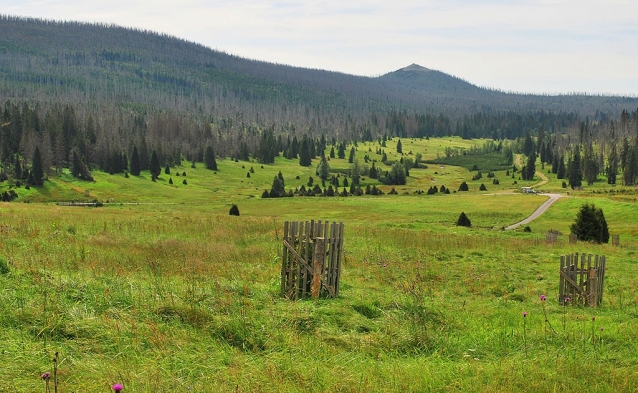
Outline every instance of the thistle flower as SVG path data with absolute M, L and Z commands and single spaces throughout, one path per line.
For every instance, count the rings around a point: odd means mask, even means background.
M 115 392 L 119 392 L 123 390 L 123 385 L 118 383 L 117 383 L 113 385 L 112 388 L 114 391 Z
M 546 299 L 546 295 L 542 294 L 540 296 L 540 300 L 542 301 L 546 301 L 547 297 Z
M 46 381 L 48 381 L 50 378 L 50 372 L 46 371 L 48 372 L 43 373 L 41 376 L 42 379 Z
M 527 312 L 523 312 L 522 314 L 524 318 L 525 317 L 527 316 Z

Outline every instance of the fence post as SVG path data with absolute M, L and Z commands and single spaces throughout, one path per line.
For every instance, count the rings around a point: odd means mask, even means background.
M 587 289 L 588 287 L 587 301 L 588 305 L 595 307 L 598 305 L 598 296 L 597 289 L 598 291 L 597 276 L 597 269 L 593 268 L 589 268 L 588 274 L 588 278 Z
M 313 279 L 312 283 L 311 294 L 312 298 L 317 299 L 320 293 L 322 277 L 325 255 L 325 238 L 321 237 L 317 237 L 314 242 L 313 269 Z

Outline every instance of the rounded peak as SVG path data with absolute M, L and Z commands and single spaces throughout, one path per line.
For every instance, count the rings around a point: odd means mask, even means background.
M 412 63 L 412 64 L 408 66 L 401 69 L 399 70 L 402 71 L 412 71 L 427 72 L 431 71 L 431 70 L 425 67 L 419 65 L 415 63 Z

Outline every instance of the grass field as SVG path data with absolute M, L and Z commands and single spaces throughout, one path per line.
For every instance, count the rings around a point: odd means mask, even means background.
M 19 202 L 0 203 L 0 337 L 0 392 L 44 392 L 43 372 L 52 370 L 52 354 L 59 352 L 58 379 L 60 392 L 108 392 L 112 383 L 124 383 L 125 392 L 195 391 L 200 392 L 234 391 L 245 392 L 525 391 L 604 392 L 637 390 L 638 274 L 635 267 L 638 232 L 632 219 L 637 213 L 634 190 L 600 184 L 569 195 L 551 173 L 542 189 L 566 193 L 548 212 L 530 224 L 532 232 L 500 230 L 532 213 L 547 197 L 514 193 L 521 185 L 534 184 L 496 173 L 502 184 L 479 193 L 477 183 L 470 182 L 470 192 L 445 195 L 416 195 L 434 181 L 454 189 L 473 174 L 457 167 L 413 169 L 407 185 L 397 188 L 399 196 L 258 198 L 281 170 L 288 188 L 305 183 L 315 170 L 280 159 L 272 165 L 221 160 L 217 174 L 202 168 L 180 167 L 171 187 L 165 174 L 155 184 L 148 179 L 95 173 L 96 183 L 82 183 L 65 176 L 50 180 L 43 189 L 19 190 Z M 345 255 L 339 299 L 290 301 L 279 297 L 283 221 L 310 219 L 341 221 L 345 224 Z M 575 251 L 607 256 L 608 268 L 603 304 L 599 309 L 558 305 L 558 257 Z M 586 200 L 603 209 L 612 234 L 620 234 L 621 245 L 568 244 L 566 237 L 577 210 Z M 88 198 L 110 201 L 100 208 L 62 207 L 48 201 Z M 404 151 L 435 151 L 443 141 L 402 141 Z M 544 243 L 544 233 L 552 228 L 562 233 L 557 244 Z M 472 229 L 454 226 L 461 210 L 473 221 Z M 231 203 L 237 203 L 242 216 L 228 216 Z M 332 160 L 330 166 L 348 168 L 347 160 Z M 367 148 L 360 143 L 357 155 L 366 154 Z M 255 172 L 246 178 L 251 165 Z

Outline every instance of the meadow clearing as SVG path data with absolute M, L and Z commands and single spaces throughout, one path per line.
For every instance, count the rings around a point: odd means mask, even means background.
M 395 187 L 398 194 L 376 196 L 259 198 L 281 170 L 287 189 L 305 184 L 319 160 L 308 169 L 281 157 L 271 165 L 220 159 L 217 173 L 185 163 L 177 169 L 181 177 L 164 175 L 152 183 L 148 173 L 132 178 L 95 172 L 96 183 L 84 183 L 65 175 L 50 179 L 42 189 L 19 190 L 20 200 L 0 204 L 0 392 L 44 392 L 43 371 L 53 371 L 52 356 L 58 351 L 59 392 L 108 392 L 113 383 L 123 383 L 126 392 L 215 391 L 261 392 L 518 391 L 608 392 L 638 390 L 638 274 L 635 269 L 638 230 L 633 220 L 637 212 L 635 189 L 608 186 L 603 180 L 578 192 L 568 192 L 548 169 L 537 166 L 549 179 L 540 189 L 565 195 L 538 219 L 529 224 L 531 231 L 501 229 L 530 215 L 547 197 L 518 193 L 520 186 L 538 184 L 538 179 L 526 183 L 496 170 L 497 186 L 484 179 L 471 181 L 472 173 L 464 168 L 439 164 L 411 170 L 407 185 Z M 345 251 L 340 296 L 336 299 L 290 301 L 279 296 L 283 221 L 312 219 L 345 222 Z M 558 305 L 558 257 L 575 251 L 607 256 L 607 270 L 603 306 L 596 308 Z M 567 236 L 578 209 L 586 201 L 602 208 L 612 234 L 620 234 L 620 245 L 569 244 Z M 457 139 L 403 140 L 403 149 L 433 160 L 449 146 L 466 147 L 483 142 Z M 415 194 L 435 184 L 455 189 L 466 180 L 471 191 L 439 195 Z M 107 202 L 99 208 L 57 206 L 53 200 L 96 199 Z M 359 144 L 356 157 L 376 154 L 374 144 Z M 472 229 L 455 226 L 461 210 L 472 220 Z M 561 233 L 556 244 L 545 243 L 545 233 L 551 229 Z M 331 159 L 331 169 L 348 169 L 347 160 Z M 240 217 L 227 215 L 232 202 L 239 206 Z M 398 158 L 392 149 L 394 141 L 386 148 L 389 160 Z M 482 182 L 488 191 L 477 191 Z

